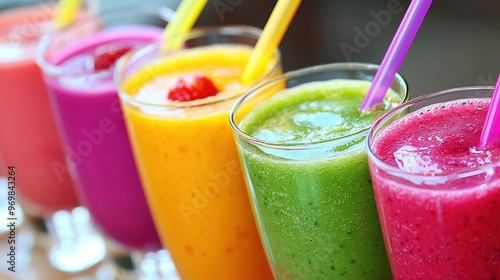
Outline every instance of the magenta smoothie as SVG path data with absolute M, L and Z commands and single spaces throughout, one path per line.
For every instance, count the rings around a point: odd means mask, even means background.
M 477 148 L 482 127 L 489 105 L 489 99 L 464 99 L 429 105 L 395 121 L 368 140 L 371 151 L 369 155 L 371 172 L 381 223 L 393 273 L 394 279 L 500 279 L 500 145 L 492 145 L 483 150 Z M 381 162 L 391 166 L 392 174 L 382 167 Z
M 65 148 L 71 159 L 72 174 L 83 203 L 88 209 L 99 228 L 111 239 L 128 248 L 142 250 L 157 250 L 161 247 L 144 195 L 133 157 L 117 93 L 113 83 L 114 60 L 129 49 L 146 44 L 159 37 L 162 32 L 161 28 L 144 26 L 126 26 L 104 30 L 91 37 L 75 41 L 57 52 L 54 57 L 45 57 L 54 68 L 44 67 L 45 77 L 59 129 Z

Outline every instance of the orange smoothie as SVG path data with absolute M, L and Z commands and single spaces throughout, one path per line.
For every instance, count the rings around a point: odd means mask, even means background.
M 244 87 L 238 81 L 252 49 L 243 45 L 213 45 L 184 50 L 167 55 L 141 68 L 122 82 L 122 99 L 130 136 L 147 197 L 158 230 L 164 246 L 168 248 L 183 279 L 273 279 L 262 247 L 252 212 L 228 119 L 230 109 L 237 97 L 244 93 Z M 182 102 L 166 100 L 167 90 L 177 78 L 189 73 L 203 73 L 213 82 L 219 91 L 217 95 L 198 100 Z M 277 57 L 267 68 L 268 77 L 280 73 L 279 60 Z

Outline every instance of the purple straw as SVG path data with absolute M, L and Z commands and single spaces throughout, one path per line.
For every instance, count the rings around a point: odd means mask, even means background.
M 381 103 L 395 76 L 422 22 L 433 0 L 413 0 L 410 5 L 383 60 L 379 69 L 376 74 L 367 94 L 360 108 L 361 111 Z
M 479 144 L 479 149 L 483 149 L 489 144 L 498 139 L 500 134 L 500 92 L 499 94 L 500 88 L 500 75 L 499 75 L 490 104 L 489 108 L 483 128 Z

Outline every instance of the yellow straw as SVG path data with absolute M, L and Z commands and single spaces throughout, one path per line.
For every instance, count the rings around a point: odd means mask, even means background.
M 176 14 L 172 21 L 166 26 L 164 33 L 164 38 L 168 38 L 165 48 L 170 49 L 179 47 L 180 42 L 178 41 L 171 40 L 173 36 L 188 32 L 192 27 L 201 13 L 208 0 L 183 0 L 177 9 Z
M 60 0 L 59 3 L 58 8 L 54 17 L 56 25 L 59 29 L 71 23 L 74 19 L 81 4 L 82 0 Z
M 288 27 L 294 15 L 300 4 L 301 0 L 278 0 L 276 5 L 250 57 L 249 61 L 244 70 L 241 78 L 242 84 L 248 84 L 256 80 L 260 77 L 273 53 L 278 46 Z

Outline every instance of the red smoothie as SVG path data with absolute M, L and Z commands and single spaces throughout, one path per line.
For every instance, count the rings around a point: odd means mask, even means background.
M 369 139 L 370 153 L 370 169 L 387 250 L 395 279 L 500 279 L 500 145 L 494 144 L 481 151 L 477 147 L 483 124 L 489 105 L 489 99 L 463 99 L 427 106 L 398 119 Z
M 67 210 L 78 206 L 77 198 L 68 172 L 60 142 L 58 138 L 54 119 L 50 110 L 48 97 L 43 81 L 41 72 L 35 62 L 35 53 L 37 45 L 41 36 L 52 29 L 50 21 L 56 6 L 52 4 L 39 4 L 28 7 L 9 10 L 0 12 L 0 94 L 2 102 L 2 108 L 0 112 L 0 152 L 3 156 L 5 164 L 15 166 L 18 174 L 16 180 L 17 198 L 22 199 L 23 205 L 32 215 L 47 216 L 58 210 Z

